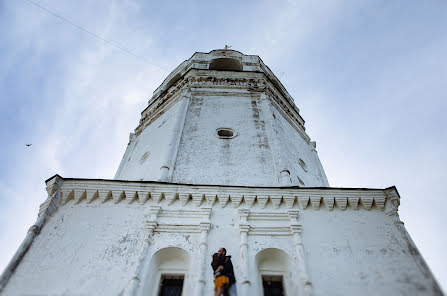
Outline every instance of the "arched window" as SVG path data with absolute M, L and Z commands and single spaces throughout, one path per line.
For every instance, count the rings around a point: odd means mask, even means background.
M 263 291 L 263 295 L 268 296 L 266 295 L 273 296 L 294 295 L 290 283 L 291 266 L 292 259 L 290 255 L 284 251 L 276 248 L 270 248 L 260 251 L 256 256 L 256 264 L 258 272 L 258 287 L 260 291 Z
M 242 71 L 243 67 L 241 62 L 237 59 L 229 58 L 216 58 L 218 59 L 214 59 L 210 62 L 209 69 L 212 70 L 218 70 L 237 71 Z
M 190 264 L 190 257 L 187 251 L 176 247 L 169 247 L 157 251 L 152 257 L 150 261 L 148 275 L 143 287 L 143 295 L 155 295 L 159 296 L 172 295 L 185 295 L 185 291 L 189 290 L 188 287 L 187 281 Z

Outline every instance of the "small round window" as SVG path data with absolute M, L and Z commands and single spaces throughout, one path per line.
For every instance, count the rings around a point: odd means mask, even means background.
M 218 128 L 217 131 L 217 136 L 222 139 L 230 139 L 235 137 L 236 135 L 237 137 L 237 133 L 236 133 L 230 128 Z
M 300 166 L 304 169 L 303 170 L 307 172 L 308 170 L 306 163 L 300 158 L 299 161 Z

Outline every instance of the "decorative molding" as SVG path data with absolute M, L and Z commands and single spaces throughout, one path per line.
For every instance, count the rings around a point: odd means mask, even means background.
M 256 196 L 245 194 L 244 195 L 244 202 L 249 208 L 253 206 Z
M 154 230 L 154 233 L 164 233 L 162 232 L 169 233 L 200 233 L 201 231 L 200 224 L 180 224 L 182 225 L 176 224 L 158 224 Z
M 193 201 L 196 206 L 196 207 L 200 207 L 202 203 L 203 199 L 203 194 L 201 193 L 193 193 L 192 196 Z
M 289 224 L 288 225 L 289 218 L 288 214 L 283 212 L 254 212 L 250 211 L 247 217 L 247 223 L 249 227 L 248 235 L 256 235 L 279 236 L 288 236 L 291 234 Z
M 307 197 L 299 196 L 298 199 L 300 206 L 302 209 L 306 209 L 309 202 L 309 199 L 311 198 Z
M 384 190 L 384 192 L 387 198 L 391 200 L 393 205 L 397 208 L 399 207 L 400 203 L 400 198 L 396 188 L 395 187 L 391 187 Z
M 327 197 L 323 197 L 324 203 L 328 208 L 330 210 L 332 210 L 334 207 L 334 197 L 332 196 L 325 196 Z
M 257 227 L 251 227 L 249 233 L 249 235 L 273 236 L 290 236 L 291 234 L 290 226 L 261 226 Z
M 268 196 L 257 196 L 256 199 L 258 203 L 261 207 L 261 208 L 265 208 L 269 198 Z
M 190 198 L 190 194 L 188 193 L 180 193 L 179 196 L 180 201 L 182 205 L 182 206 L 186 206 L 186 205 L 188 202 Z
M 374 201 L 376 206 L 381 210 L 384 210 L 385 206 L 385 202 L 386 200 L 384 196 L 377 196 L 379 197 L 374 197 Z
M 321 197 L 319 196 L 311 196 L 310 199 L 312 206 L 314 210 L 318 210 L 320 209 Z
M 224 208 L 227 204 L 229 200 L 229 195 L 227 194 L 217 194 L 217 198 L 222 208 Z
M 233 207 L 236 208 L 241 204 L 243 197 L 242 195 L 231 195 L 230 197 L 232 204 L 233 202 Z
M 205 194 L 205 197 L 209 206 L 213 206 L 216 200 L 216 194 L 212 193 L 208 194 Z
M 288 209 L 293 208 L 295 201 L 296 198 L 293 196 L 283 196 L 283 200 L 285 203 Z
M 374 198 L 372 197 L 365 197 L 361 199 L 362 203 L 367 210 L 370 210 L 374 201 Z
M 198 219 L 202 217 L 202 212 L 199 210 L 187 210 L 189 211 L 181 210 L 162 210 L 158 217 L 161 219 L 162 218 L 179 218 L 177 217 L 186 218 L 194 218 Z
M 347 206 L 347 197 L 337 197 L 335 198 L 336 204 L 341 210 L 345 210 Z
M 282 196 L 280 195 L 270 195 L 270 201 L 272 202 L 273 208 L 277 209 L 278 207 L 279 209 L 282 200 Z
M 329 188 L 303 188 L 299 187 L 291 188 L 275 188 L 224 186 L 198 185 L 188 185 L 137 181 L 127 182 L 112 180 L 64 179 L 60 189 L 61 205 L 73 205 L 111 203 L 120 204 L 124 203 L 130 206 L 138 206 L 163 204 L 199 208 L 205 204 L 209 207 L 218 206 L 224 208 L 230 203 L 235 208 L 285 209 L 318 210 L 358 210 L 362 209 L 369 210 L 384 210 L 388 201 L 392 201 L 393 206 L 399 205 L 400 201 L 396 189 L 351 189 Z M 41 206 L 45 208 L 48 199 Z
M 46 189 L 48 196 L 46 200 L 40 205 L 39 210 L 38 216 L 47 215 L 52 215 L 58 209 L 62 202 L 61 191 L 61 187 L 63 183 L 63 178 L 57 175 L 46 182 Z
M 288 217 L 287 213 L 281 212 L 250 212 L 247 218 L 248 221 L 287 221 Z
M 227 77 L 217 76 L 207 70 L 204 74 L 202 70 L 194 69 L 178 81 L 165 92 L 161 94 L 156 98 L 151 100 L 147 108 L 142 112 L 142 116 L 138 125 L 135 130 L 135 135 L 138 135 L 168 109 L 178 100 L 182 97 L 181 92 L 187 90 L 191 90 L 194 96 L 193 89 L 213 88 L 213 93 L 216 87 L 226 88 L 225 94 L 228 94 L 228 89 L 245 90 L 248 94 L 265 92 L 269 98 L 273 101 L 278 108 L 307 141 L 310 142 L 309 136 L 305 133 L 304 121 L 300 115 L 297 107 L 287 98 L 282 95 L 263 73 L 256 73 L 246 72 L 244 77 Z M 246 73 L 252 73 L 251 78 L 246 77 Z
M 199 233 L 210 230 L 211 225 L 210 217 L 211 211 L 211 207 L 206 207 L 196 210 L 170 210 L 164 209 L 159 206 L 151 206 L 149 211 L 150 217 L 146 222 L 146 229 L 149 229 L 150 233 Z M 188 223 L 182 223 L 177 221 L 173 223 L 173 219 L 178 219 L 182 220 L 187 219 Z M 196 223 L 191 223 L 191 219 L 197 221 Z M 170 196 L 177 196 L 177 194 L 171 194 Z M 164 222 L 169 220 L 169 223 Z M 170 198 L 172 201 L 173 197 Z

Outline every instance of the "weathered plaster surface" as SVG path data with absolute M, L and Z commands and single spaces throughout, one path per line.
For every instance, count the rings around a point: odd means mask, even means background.
M 278 80 L 257 56 L 246 56 L 234 51 L 215 51 L 209 54 L 197 54 L 177 68 L 154 93 L 148 107 L 143 111 L 139 126 L 131 136 L 129 144 L 115 178 L 123 180 L 155 180 L 194 184 L 212 184 L 261 186 L 329 186 L 313 145 L 305 131 L 304 122 L 290 96 Z M 215 59 L 229 58 L 240 63 L 242 71 L 221 71 L 214 69 L 207 69 Z M 230 139 L 222 139 L 217 136 L 217 131 L 220 127 L 233 130 L 235 136 Z M 306 162 L 306 170 L 297 171 L 299 158 Z M 299 183 L 298 176 L 304 184 Z
M 417 251 L 400 228 L 397 212 L 398 196 L 388 194 L 393 188 L 385 190 L 347 190 L 332 188 L 276 188 L 179 185 L 164 183 L 65 179 L 61 187 L 62 204 L 56 213 L 49 219 L 3 291 L 3 295 L 43 294 L 47 295 L 76 294 L 116 295 L 124 291 L 133 277 L 140 277 L 134 295 L 154 295 L 161 273 L 185 273 L 184 295 L 199 295 L 195 289 L 200 283 L 200 262 L 203 261 L 204 283 L 203 295 L 210 295 L 213 289 L 212 272 L 210 265 L 211 255 L 223 245 L 233 257 L 238 289 L 242 295 L 261 295 L 260 273 L 284 275 L 287 295 L 306 295 L 303 289 L 304 282 L 300 281 L 301 263 L 305 264 L 312 295 L 344 295 L 348 294 L 391 295 L 438 295 L 439 290 L 428 268 L 420 265 Z M 290 261 L 288 265 L 276 267 L 264 259 L 261 263 L 256 257 L 262 250 L 277 249 Z M 247 213 L 248 255 L 246 259 L 241 257 L 241 230 L 244 223 L 241 213 Z M 172 247 L 181 249 L 187 255 L 183 259 L 178 255 L 153 258 L 156 253 Z M 207 221 L 209 215 L 210 228 L 206 232 L 206 253 L 201 248 L 201 224 Z M 303 259 L 298 257 L 294 230 L 298 227 L 304 249 Z M 146 255 L 140 260 L 144 240 L 149 241 Z M 99 192 L 110 189 L 105 200 L 100 199 Z M 244 273 L 249 281 L 243 286 Z M 293 198 L 293 203 L 285 203 L 287 198 Z M 247 262 L 248 272 L 244 271 L 244 262 Z M 89 199 L 87 190 L 94 193 Z
M 107 204 L 99 206 L 95 203 L 87 205 L 69 205 L 60 208 L 58 212 L 48 221 L 19 266 L 4 292 L 5 295 L 66 295 L 81 294 L 85 295 L 93 293 L 104 295 L 116 295 L 128 279 L 127 278 L 137 258 L 138 247 L 142 239 L 142 231 L 143 227 L 139 222 L 143 220 L 143 211 L 135 211 L 134 206 Z
M 311 142 L 304 141 L 303 139 L 276 109 L 272 109 L 272 113 L 274 114 L 274 126 L 281 143 L 281 153 L 283 160 L 286 165 L 286 169 L 290 171 L 290 175 L 293 185 L 300 186 L 329 186 L 328 182 L 315 149 Z M 303 169 L 299 164 L 299 159 L 302 159 L 305 163 L 307 168 Z M 304 185 L 299 183 L 298 176 L 304 183 Z
M 247 97 L 194 97 L 190 106 L 183 136 L 180 145 L 180 149 L 175 169 L 173 181 L 178 183 L 201 184 L 264 185 L 278 184 L 270 150 L 269 140 L 265 132 L 264 123 L 259 120 L 259 111 L 257 105 L 260 99 Z M 216 132 L 218 128 L 231 128 L 237 135 L 231 139 L 220 139 Z
M 168 113 L 160 115 L 154 122 L 138 135 L 132 135 L 127 148 L 115 177 L 115 179 L 128 180 L 157 180 L 160 176 L 160 169 L 163 165 L 163 160 L 166 156 L 165 155 L 169 149 L 170 139 L 173 135 L 176 119 L 179 115 L 181 104 L 176 103 L 169 109 Z

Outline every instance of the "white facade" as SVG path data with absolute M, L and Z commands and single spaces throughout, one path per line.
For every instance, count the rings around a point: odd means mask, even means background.
M 247 56 L 235 51 L 217 50 L 207 54 L 197 53 L 178 67 L 154 93 L 130 141 L 114 180 L 67 179 L 57 175 L 47 180 L 48 199 L 42 204 L 38 219 L 0 279 L 0 292 L 5 295 L 158 295 L 160 277 L 167 275 L 183 275 L 183 295 L 213 295 L 211 255 L 224 246 L 232 257 L 239 295 L 263 295 L 262 276 L 281 277 L 285 295 L 443 295 L 396 213 L 401 199 L 395 188 L 380 189 L 330 188 L 313 143 L 305 132 L 303 119 L 284 87 L 257 56 Z

